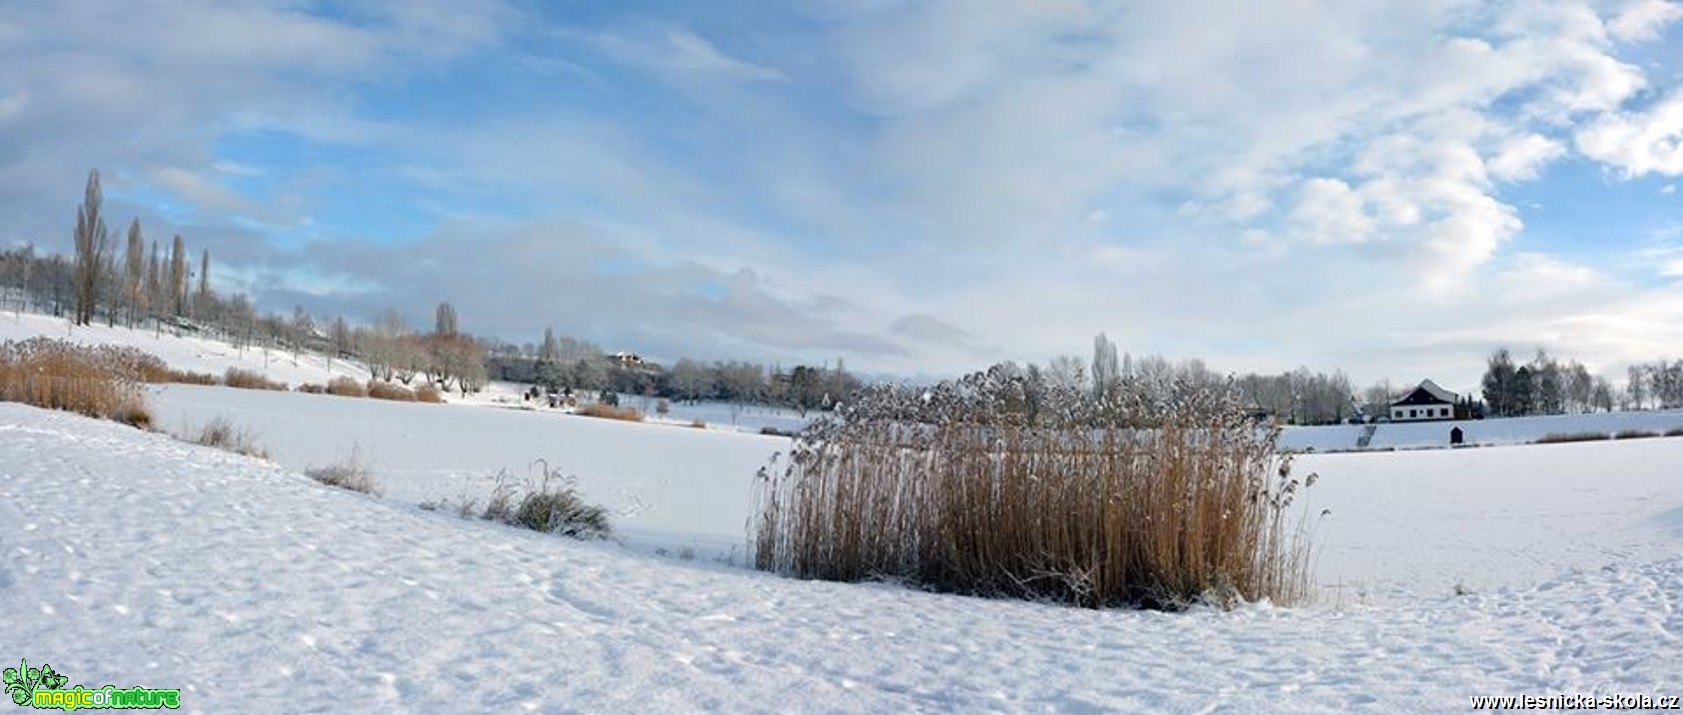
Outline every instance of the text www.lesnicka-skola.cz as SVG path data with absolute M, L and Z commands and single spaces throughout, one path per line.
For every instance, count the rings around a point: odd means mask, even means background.
M 1683 709 L 1679 696 L 1639 694 L 1616 694 L 1594 695 L 1572 694 L 1555 694 L 1544 696 L 1522 695 L 1492 696 L 1470 696 L 1472 710 L 1678 710 Z

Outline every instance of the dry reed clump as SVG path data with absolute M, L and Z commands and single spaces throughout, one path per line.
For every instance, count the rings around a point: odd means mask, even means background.
M 228 368 L 224 374 L 222 383 L 231 388 L 280 391 L 288 389 L 285 383 L 271 380 L 261 374 L 254 371 L 237 368 Z
M 217 384 L 217 379 L 213 374 L 170 369 L 167 376 L 167 382 L 181 384 L 212 386 Z
M 363 398 L 368 396 L 368 392 L 361 383 L 348 377 L 333 377 L 326 386 L 326 392 L 333 395 L 347 397 Z
M 367 395 L 371 398 L 383 400 L 405 402 L 413 402 L 417 400 L 416 392 L 406 387 L 385 382 L 370 380 L 367 384 Z
M 707 429 L 708 425 L 704 420 L 698 419 L 693 419 L 688 426 L 697 429 Z
M 1653 438 L 1660 437 L 1661 433 L 1657 431 L 1636 429 L 1627 429 L 1614 432 L 1613 439 L 1630 439 Z
M 0 343 L 0 400 L 18 402 L 120 422 L 145 429 L 152 426 L 152 417 L 145 402 L 140 369 L 133 360 L 133 351 L 81 346 L 64 341 L 38 337 L 19 342 L 7 341 Z
M 268 459 L 268 451 L 259 446 L 254 435 L 247 430 L 236 426 L 228 418 L 218 417 L 205 424 L 193 441 L 201 445 L 260 459 Z
M 644 421 L 643 413 L 633 408 L 625 407 L 619 407 L 602 403 L 595 403 L 577 408 L 574 414 L 598 418 L 637 422 Z
M 1596 441 L 1610 440 L 1610 434 L 1603 432 L 1599 432 L 1585 431 L 1587 432 L 1563 433 L 1552 433 L 1546 434 L 1536 440 L 1535 444 L 1549 444 Z
M 444 401 L 440 390 L 429 384 L 420 386 L 415 389 L 415 396 L 417 402 L 438 404 Z
M 1316 480 L 1292 477 L 1289 458 L 1277 455 L 1278 427 L 1253 423 L 1229 391 L 1178 385 L 1163 399 L 1130 382 L 1100 399 L 1034 384 L 998 369 L 924 392 L 888 387 L 873 388 L 801 432 L 783 470 L 775 462 L 759 473 L 755 531 L 757 568 L 799 577 L 844 581 L 893 579 L 941 591 L 1058 602 L 1087 607 L 1129 606 L 1177 610 L 1200 600 L 1228 606 L 1240 600 L 1295 604 L 1309 596 L 1308 539 L 1287 511 L 1296 493 Z

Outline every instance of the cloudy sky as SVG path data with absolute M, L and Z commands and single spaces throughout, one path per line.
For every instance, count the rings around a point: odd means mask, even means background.
M 1683 353 L 1683 2 L 1657 0 L 1465 3 L 1458 0 L 1084 3 L 1056 0 L 645 2 L 139 0 L 107 2 L 9 0 L 0 11 L 0 242 L 65 251 L 87 170 L 101 169 L 112 216 L 138 216 L 149 239 L 178 234 L 212 252 L 216 287 L 250 292 L 265 309 L 342 313 L 355 322 L 395 305 L 420 326 L 440 299 L 456 304 L 465 330 L 528 342 L 544 328 L 658 356 L 833 362 L 884 374 L 943 374 L 1066 353 L 1086 355 L 1100 330 L 1130 352 L 1201 357 L 1220 370 L 1344 369 L 1357 382 L 1434 378 L 1455 390 L 1472 387 L 1493 347 L 1544 348 L 1618 377 L 1627 362 Z

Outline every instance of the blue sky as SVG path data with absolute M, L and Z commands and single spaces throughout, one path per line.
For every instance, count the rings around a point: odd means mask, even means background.
M 113 215 L 139 217 L 148 236 L 211 249 L 219 288 L 248 291 L 268 310 L 308 309 L 360 321 L 391 305 L 420 321 L 440 299 L 455 303 L 469 331 L 533 341 L 543 328 L 657 356 L 824 362 L 892 374 L 951 374 L 997 362 L 1084 353 L 1100 330 L 1129 352 L 1200 358 L 1220 370 L 1344 369 L 1358 383 L 1431 377 L 1455 390 L 1471 388 L 1492 348 L 1545 349 L 1617 378 L 1629 362 L 1683 354 L 1683 147 L 1683 3 L 1664 0 L 1090 3 L 1066 0 L 1028 2 L 560 3 L 425 0 L 414 2 L 21 2 L 0 13 L 0 242 L 63 250 L 87 169 L 102 169 Z

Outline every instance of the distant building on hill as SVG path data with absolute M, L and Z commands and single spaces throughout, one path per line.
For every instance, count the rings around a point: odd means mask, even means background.
M 1390 418 L 1393 422 L 1442 420 L 1456 419 L 1457 394 L 1444 390 L 1428 378 L 1422 381 L 1416 388 L 1400 399 L 1391 403 L 1389 408 Z

